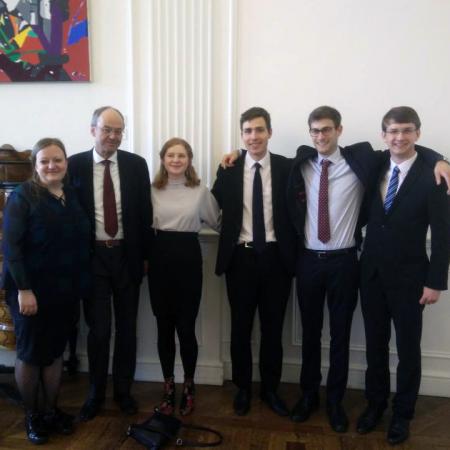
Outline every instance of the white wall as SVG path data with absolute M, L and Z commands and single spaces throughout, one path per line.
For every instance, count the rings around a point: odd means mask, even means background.
M 272 113 L 274 132 L 272 146 L 275 151 L 291 156 L 299 143 L 309 142 L 306 121 L 310 111 L 323 103 L 337 107 L 342 112 L 344 129 L 342 144 L 348 144 L 362 140 L 368 140 L 378 147 L 382 146 L 380 135 L 382 115 L 391 107 L 406 104 L 416 108 L 423 122 L 422 143 L 450 156 L 450 145 L 444 132 L 450 96 L 450 66 L 448 58 L 450 3 L 442 0 L 401 0 L 397 1 L 383 0 L 375 2 L 351 0 L 324 0 L 320 1 L 304 0 L 246 0 L 239 1 L 238 90 L 238 111 L 259 103 Z
M 240 111 L 255 105 L 266 107 L 272 114 L 274 132 L 271 150 L 292 157 L 298 144 L 310 142 L 306 124 L 308 113 L 321 103 L 338 107 L 343 116 L 344 131 L 342 145 L 368 139 L 377 147 L 381 147 L 380 122 L 382 115 L 392 106 L 406 104 L 417 108 L 423 123 L 422 143 L 450 156 L 450 146 L 446 135 L 450 72 L 448 45 L 450 41 L 450 3 L 443 0 L 381 0 L 374 2 L 351 0 L 301 0 L 89 0 L 92 82 L 84 84 L 0 84 L 0 144 L 8 142 L 19 148 L 27 148 L 44 135 L 61 136 L 72 154 L 90 147 L 89 121 L 93 109 L 104 104 L 112 104 L 123 111 L 128 121 L 123 147 L 143 155 L 154 170 L 158 161 L 157 152 L 167 135 L 184 133 L 197 143 L 195 162 L 205 182 L 213 181 L 215 169 L 222 153 L 239 144 L 238 120 Z M 197 328 L 200 347 L 198 382 L 219 383 L 230 377 L 228 308 L 223 281 L 212 274 L 216 248 L 216 239 L 209 235 L 202 239 L 205 265 L 204 297 Z M 426 308 L 424 316 L 422 393 L 450 396 L 450 329 L 447 324 L 450 313 L 450 296 L 446 293 L 438 305 Z M 157 359 L 154 321 L 149 306 L 147 286 L 143 285 L 139 322 L 138 379 L 160 379 L 161 375 Z M 284 334 L 285 359 L 283 380 L 297 382 L 300 368 L 301 332 L 296 302 L 291 302 L 287 312 Z M 350 386 L 362 387 L 365 363 L 364 336 L 360 311 L 356 310 L 351 341 Z M 326 373 L 329 336 L 325 326 L 323 366 Z M 84 326 L 79 348 L 86 369 L 85 332 Z M 12 361 L 13 353 L 0 350 L 0 363 Z M 184 122 L 180 110 L 195 114 Z M 196 104 L 189 109 L 185 99 L 195 100 Z M 199 72 L 202 82 L 188 76 Z M 392 345 L 392 364 L 395 368 L 396 354 Z M 184 83 L 182 61 L 188 71 Z M 202 46 L 193 45 L 201 36 Z M 257 329 L 254 344 L 258 346 Z M 200 112 L 197 105 L 206 105 Z

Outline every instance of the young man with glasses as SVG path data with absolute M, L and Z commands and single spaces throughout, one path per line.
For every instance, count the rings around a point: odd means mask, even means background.
M 300 146 L 292 167 L 288 184 L 288 203 L 292 220 L 299 237 L 299 251 L 296 271 L 298 300 L 302 324 L 302 365 L 300 383 L 303 394 L 291 413 L 292 421 L 305 422 L 319 406 L 319 388 L 321 381 L 321 338 L 325 297 L 328 303 L 331 339 L 330 344 L 329 368 L 326 386 L 327 413 L 331 427 L 337 432 L 346 432 L 348 428 L 348 419 L 342 404 L 347 384 L 349 359 L 349 347 L 352 319 L 358 296 L 359 270 L 357 251 L 362 241 L 361 227 L 367 222 L 369 204 L 375 188 L 377 174 L 383 161 L 383 152 L 374 152 L 369 143 L 364 142 L 345 147 L 338 147 L 338 140 L 342 132 L 341 115 L 336 109 L 322 105 L 311 112 L 308 123 L 314 147 Z M 440 156 L 427 149 L 421 148 L 431 168 Z M 446 163 L 443 168 L 449 170 Z
M 361 261 L 361 303 L 365 326 L 367 367 L 366 376 L 366 395 L 368 406 L 358 420 L 357 429 L 359 433 L 364 434 L 374 429 L 381 418 L 386 407 L 390 393 L 389 348 L 392 321 L 394 325 L 399 362 L 397 366 L 397 391 L 392 400 L 393 415 L 388 429 L 387 441 L 394 446 L 404 441 L 409 437 L 409 423 L 413 416 L 421 379 L 421 350 L 422 314 L 424 307 L 438 302 L 441 290 L 447 290 L 450 238 L 450 214 L 449 201 L 443 186 L 436 186 L 432 170 L 424 160 L 416 143 L 420 136 L 421 123 L 416 111 L 409 107 L 397 107 L 391 109 L 382 119 L 382 136 L 390 151 L 385 156 L 371 206 Z M 428 229 L 431 229 L 431 256 L 427 256 L 426 242 Z
M 352 319 L 358 296 L 358 269 L 357 248 L 361 242 L 360 213 L 365 191 L 370 188 L 370 175 L 376 164 L 373 151 L 369 143 L 362 143 L 343 148 L 338 147 L 338 140 L 342 132 L 341 115 L 337 110 L 328 106 L 321 106 L 310 113 L 308 123 L 314 148 L 304 146 L 300 147 L 293 165 L 289 182 L 289 202 L 292 220 L 299 234 L 300 248 L 296 270 L 298 299 L 302 324 L 302 365 L 300 383 L 303 395 L 290 414 L 293 421 L 304 422 L 319 405 L 319 388 L 321 381 L 321 338 L 325 297 L 328 303 L 330 326 L 330 361 L 326 389 L 327 412 L 331 427 L 337 432 L 347 432 L 348 420 L 342 404 L 348 378 L 349 344 Z

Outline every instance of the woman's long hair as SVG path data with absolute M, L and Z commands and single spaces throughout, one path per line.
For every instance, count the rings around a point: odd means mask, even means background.
M 65 147 L 62 141 L 57 138 L 53 138 L 47 137 L 41 139 L 33 146 L 31 155 L 32 173 L 29 183 L 33 194 L 38 198 L 44 192 L 46 188 L 42 185 L 40 181 L 39 176 L 36 170 L 37 154 L 42 150 L 52 145 L 54 145 L 61 149 L 64 155 L 64 158 L 67 159 L 67 155 Z M 68 181 L 68 176 L 67 171 L 61 183 L 66 184 Z
M 163 146 L 159 154 L 161 163 L 159 170 L 154 179 L 153 186 L 158 189 L 164 189 L 168 182 L 168 173 L 163 164 L 163 160 L 167 151 L 172 147 L 176 145 L 180 145 L 184 147 L 187 153 L 188 159 L 188 166 L 185 172 L 186 181 L 184 186 L 190 187 L 194 187 L 200 185 L 200 181 L 192 164 L 193 154 L 192 149 L 189 143 L 184 139 L 175 137 L 168 140 Z

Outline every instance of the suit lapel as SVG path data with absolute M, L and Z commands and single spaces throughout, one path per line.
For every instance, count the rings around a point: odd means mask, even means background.
M 238 212 L 238 216 L 236 216 L 236 220 L 240 227 L 242 226 L 243 214 L 243 208 L 244 186 L 244 168 L 245 162 L 246 152 L 244 149 L 241 156 L 238 160 L 235 171 L 233 171 L 232 184 L 231 188 L 234 190 L 235 194 L 233 197 L 236 199 L 237 205 L 236 211 Z
M 126 217 L 127 207 L 128 207 L 128 203 L 127 199 L 129 198 L 128 191 L 131 184 L 129 180 L 127 180 L 127 176 L 129 176 L 128 172 L 127 161 L 125 152 L 121 151 L 122 150 L 117 150 L 117 160 L 119 172 L 120 186 L 121 199 L 122 217 Z
M 87 205 L 89 217 L 91 217 L 91 220 L 95 222 L 95 213 L 94 190 L 94 184 L 93 173 L 94 169 L 93 154 L 94 149 L 90 150 L 92 151 L 86 152 L 85 156 L 86 156 L 83 169 L 80 173 L 80 177 L 85 179 L 81 182 L 86 188 L 85 204 Z
M 277 211 L 279 206 L 278 201 L 278 196 L 280 191 L 280 187 L 281 181 L 280 182 L 281 172 L 278 168 L 276 160 L 270 152 L 271 177 L 272 193 L 272 203 L 273 217 L 278 217 Z
M 411 167 L 406 177 L 403 181 L 395 197 L 389 212 L 390 213 L 395 210 L 395 209 L 405 196 L 413 185 L 414 185 L 421 173 L 422 163 L 417 156 L 416 160 Z

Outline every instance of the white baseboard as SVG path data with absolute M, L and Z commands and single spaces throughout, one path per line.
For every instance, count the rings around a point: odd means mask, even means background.
M 450 398 L 450 373 L 439 371 L 426 370 L 422 372 L 422 379 L 419 394 L 424 395 L 444 397 Z M 351 365 L 349 370 L 348 387 L 350 388 L 364 390 L 365 381 L 365 366 Z M 301 366 L 299 363 L 285 362 L 283 365 L 282 382 L 299 384 L 299 379 Z M 231 379 L 231 363 L 228 361 L 224 363 L 224 373 L 225 379 Z M 396 375 L 395 368 L 391 368 L 391 383 L 392 391 L 395 392 L 396 380 Z M 253 367 L 254 381 L 259 381 L 259 373 L 258 364 L 254 363 Z M 325 385 L 328 371 L 328 367 L 322 366 L 322 385 Z

